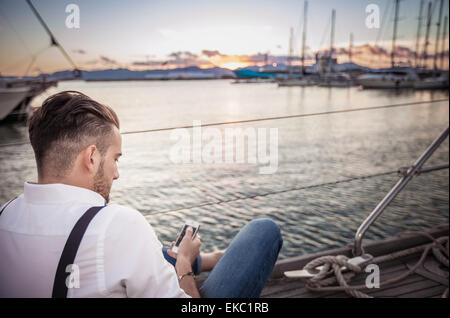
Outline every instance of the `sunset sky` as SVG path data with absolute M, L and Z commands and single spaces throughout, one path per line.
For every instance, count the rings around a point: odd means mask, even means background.
M 33 0 L 33 3 L 56 37 L 79 67 L 83 69 L 103 69 L 124 67 L 134 69 L 178 67 L 196 65 L 201 67 L 246 65 L 262 62 L 265 53 L 274 58 L 288 55 L 290 27 L 294 28 L 295 42 L 295 54 L 300 54 L 304 0 L 229 0 L 225 1 L 205 0 L 152 0 L 148 1 L 132 0 L 72 0 L 66 1 L 44 0 Z M 367 62 L 372 58 L 367 48 L 376 44 L 390 49 L 393 15 L 392 0 L 333 0 L 309 0 L 307 35 L 308 54 L 312 56 L 315 51 L 329 47 L 330 19 L 332 8 L 336 9 L 336 28 L 335 43 L 337 47 L 348 48 L 350 33 L 354 33 L 354 45 L 363 49 Z M 72 68 L 56 48 L 45 49 L 49 44 L 49 38 L 24 0 L 0 0 L 0 71 L 2 75 L 23 75 L 28 69 L 28 74 L 48 73 Z M 414 49 L 420 0 L 402 0 L 400 4 L 399 45 Z M 368 4 L 377 4 L 380 10 L 382 29 L 368 29 L 365 24 L 367 14 L 365 10 Z M 68 29 L 65 24 L 67 14 L 64 9 L 70 2 L 80 7 L 80 29 Z M 434 42 L 439 0 L 434 11 L 429 52 L 434 53 Z M 382 17 L 388 4 L 391 6 L 389 17 Z M 444 4 L 443 17 L 448 11 L 448 0 Z M 426 34 L 424 21 L 421 35 Z

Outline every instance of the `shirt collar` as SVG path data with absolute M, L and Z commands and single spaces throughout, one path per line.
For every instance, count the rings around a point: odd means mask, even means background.
M 40 184 L 25 182 L 24 185 L 24 198 L 27 203 L 44 204 L 75 202 L 92 204 L 94 206 L 102 206 L 106 205 L 106 201 L 100 194 L 85 188 L 63 184 L 56 183 L 52 184 Z

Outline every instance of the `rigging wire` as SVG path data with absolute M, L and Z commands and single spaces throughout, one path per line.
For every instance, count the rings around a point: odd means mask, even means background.
M 51 46 L 44 48 L 33 55 L 29 65 L 28 66 L 26 71 L 25 72 L 25 76 L 27 76 L 31 68 L 36 61 L 36 60 L 39 56 L 41 54 L 49 48 Z
M 369 178 L 379 176 L 387 175 L 397 173 L 397 171 L 390 171 L 372 175 L 356 177 L 347 179 L 330 182 L 312 185 L 292 188 L 275 191 L 258 194 L 247 196 L 245 196 L 227 200 L 220 200 L 213 202 L 209 202 L 202 204 L 166 210 L 162 210 L 151 213 L 146 214 L 146 216 L 176 212 L 184 210 L 188 210 L 207 206 L 218 205 L 225 203 L 229 203 L 243 200 L 252 199 L 260 197 L 265 197 L 271 195 L 303 190 L 310 189 L 343 183 L 350 182 L 355 180 Z
M 61 44 L 58 42 L 41 16 L 30 0 L 26 0 L 26 1 L 37 18 L 49 36 L 51 41 L 51 45 L 57 46 L 66 59 L 72 66 L 74 70 L 78 70 L 78 68 L 74 62 L 71 58 L 67 53 Z
M 404 103 L 385 105 L 364 107 L 359 108 L 347 109 L 314 113 L 300 114 L 271 117 L 252 119 L 224 122 L 208 123 L 200 125 L 203 127 L 243 123 L 264 121 L 277 120 L 296 118 L 312 117 L 316 116 L 337 114 L 342 113 L 346 113 L 371 110 L 399 107 L 407 106 L 411 106 L 429 103 L 434 103 L 446 101 L 450 99 L 440 99 L 436 100 L 424 101 Z M 120 133 L 123 135 L 154 132 L 185 128 L 192 128 L 192 125 L 188 125 L 186 126 L 178 126 L 172 127 L 141 130 L 129 131 Z
M 382 20 L 382 24 L 378 31 L 377 38 L 376 36 L 375 46 L 377 46 L 379 41 L 383 35 L 383 38 L 386 31 L 386 27 L 387 23 L 386 22 L 390 13 L 390 11 L 393 6 L 392 7 L 393 2 L 392 1 L 388 1 L 388 4 L 387 4 L 383 13 Z
M 3 21 L 6 21 L 9 26 L 10 29 L 16 34 L 17 38 L 22 44 L 25 50 L 31 55 L 31 51 L 26 43 L 26 42 L 14 26 L 14 25 L 9 18 L 7 14 L 4 14 L 0 7 L 0 15 Z
M 325 38 L 327 35 L 329 31 L 329 29 L 331 26 L 331 19 L 328 19 L 328 22 L 326 27 L 323 32 L 323 33 L 319 47 L 319 49 L 322 48 L 323 43 L 324 45 Z
M 197 205 L 183 207 L 174 209 L 162 210 L 151 213 L 146 214 L 146 216 L 151 216 L 160 214 L 164 214 L 182 211 L 183 210 L 190 210 L 195 208 L 199 208 L 227 203 L 251 199 L 284 193 L 304 190 L 322 187 L 339 184 L 351 182 L 357 180 L 362 180 L 377 177 L 390 175 L 395 174 L 400 174 L 402 173 L 401 169 L 393 171 L 389 171 L 373 174 L 353 177 L 345 179 L 329 182 L 305 186 L 303 186 L 285 189 L 258 194 L 240 197 L 232 199 L 226 200 L 220 200 L 213 202 L 209 202 Z M 443 164 L 435 166 L 423 168 L 418 174 L 426 173 L 430 172 L 449 168 L 449 164 Z
M 27 58 L 31 57 L 31 60 L 26 70 L 25 76 L 27 75 L 32 66 L 35 62 L 37 58 L 42 52 L 50 47 L 55 46 L 59 49 L 65 58 L 71 65 L 73 68 L 75 77 L 80 76 L 80 71 L 75 63 L 60 43 L 56 39 L 43 19 L 30 0 L 25 0 L 38 20 L 49 36 L 50 38 L 50 44 L 43 49 L 38 51 L 37 53 L 32 54 L 26 43 L 6 15 L 4 15 L 0 10 L 0 14 L 4 20 L 8 23 L 13 32 L 17 35 L 18 38 L 22 43 L 25 49 L 29 54 L 30 56 L 26 56 L 26 58 L 22 59 L 13 65 L 14 67 L 23 63 Z M 7 70 L 11 68 L 11 65 L 6 67 Z
M 26 42 L 18 31 L 14 26 L 14 25 L 6 14 L 0 9 L 0 17 L 7 23 L 9 27 L 15 34 L 17 38 L 21 43 L 24 49 L 28 54 L 28 55 L 16 62 L 16 63 L 5 66 L 3 72 L 5 72 L 11 69 L 16 68 L 17 68 L 17 66 L 26 63 L 24 62 L 30 58 L 31 58 L 31 61 L 25 73 L 24 72 L 24 76 L 28 75 L 28 72 L 34 62 L 39 55 L 50 47 L 50 45 L 48 45 L 36 51 L 36 53 L 32 53 L 32 52 L 26 43 Z
M 356 108 L 322 112 L 290 115 L 271 117 L 251 119 L 234 121 L 210 123 L 202 124 L 201 127 L 205 127 L 214 126 L 236 124 L 244 123 L 286 119 L 295 118 L 302 118 L 319 116 L 336 114 L 356 112 L 391 108 L 408 106 L 412 106 L 424 104 L 429 104 L 442 102 L 449 101 L 449 99 L 437 99 L 435 100 L 423 101 L 394 104 L 374 106 Z M 142 130 L 138 130 L 121 132 L 121 135 L 127 135 L 134 134 L 158 132 L 171 130 L 178 129 L 188 129 L 194 127 L 191 125 L 186 125 L 182 126 L 177 126 Z M 22 145 L 29 144 L 29 141 L 22 142 L 10 143 L 4 144 L 0 144 L 0 148 L 12 146 L 18 146 Z
M 31 54 L 22 58 L 13 64 L 10 64 L 5 67 L 3 71 L 4 72 L 6 72 L 12 69 L 16 69 L 18 67 L 23 64 L 31 58 L 31 60 L 34 60 L 35 59 L 46 50 L 50 48 L 51 46 L 52 45 L 47 45 L 36 51 L 37 52 L 33 54 L 29 53 Z

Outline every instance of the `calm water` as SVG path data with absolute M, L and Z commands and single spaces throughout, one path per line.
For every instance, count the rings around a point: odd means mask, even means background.
M 155 229 L 161 241 L 167 245 L 173 240 L 184 219 L 193 218 L 201 223 L 203 250 L 208 251 L 226 247 L 232 238 L 245 223 L 254 218 L 271 217 L 281 226 L 284 243 L 280 259 L 344 245 L 350 243 L 358 226 L 396 182 L 398 178 L 395 174 L 303 190 L 287 191 L 276 194 L 264 195 L 269 193 L 388 171 L 410 165 L 449 123 L 449 104 L 446 102 L 322 116 L 267 121 L 235 125 L 217 126 L 224 135 L 225 128 L 278 128 L 278 171 L 269 175 L 259 174 L 259 164 L 246 163 L 198 164 L 175 164 L 170 159 L 170 151 L 174 144 L 168 131 L 123 136 L 124 155 L 119 164 L 120 178 L 114 183 L 111 194 L 111 202 L 131 206 L 144 214 Z M 361 90 L 357 88 L 279 88 L 273 84 L 253 84 L 233 85 L 227 80 L 210 81 L 118 82 L 65 82 L 36 99 L 33 105 L 38 105 L 49 95 L 62 90 L 78 90 L 114 108 L 120 117 L 122 131 L 126 131 L 192 125 L 193 119 L 208 123 L 318 112 L 448 98 L 448 92 L 430 92 Z M 367 233 L 367 240 L 384 238 L 405 230 L 421 230 L 448 222 L 449 214 L 449 179 L 448 169 L 423 175 L 412 181 Z M 31 146 L 0 148 L 0 202 L 4 202 L 23 192 L 23 181 L 36 181 L 35 164 Z M 27 130 L 22 124 L 0 126 L 0 143 L 8 143 L 27 139 Z M 449 162 L 449 143 L 448 138 L 430 160 L 429 165 Z M 245 197 L 260 195 L 250 199 Z

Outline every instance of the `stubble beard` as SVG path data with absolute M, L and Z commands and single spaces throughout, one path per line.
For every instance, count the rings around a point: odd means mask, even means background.
M 94 177 L 94 191 L 98 193 L 103 196 L 106 201 L 106 203 L 109 203 L 110 198 L 109 197 L 111 186 L 107 181 L 104 176 L 104 159 L 103 159 L 100 164 L 97 174 Z

